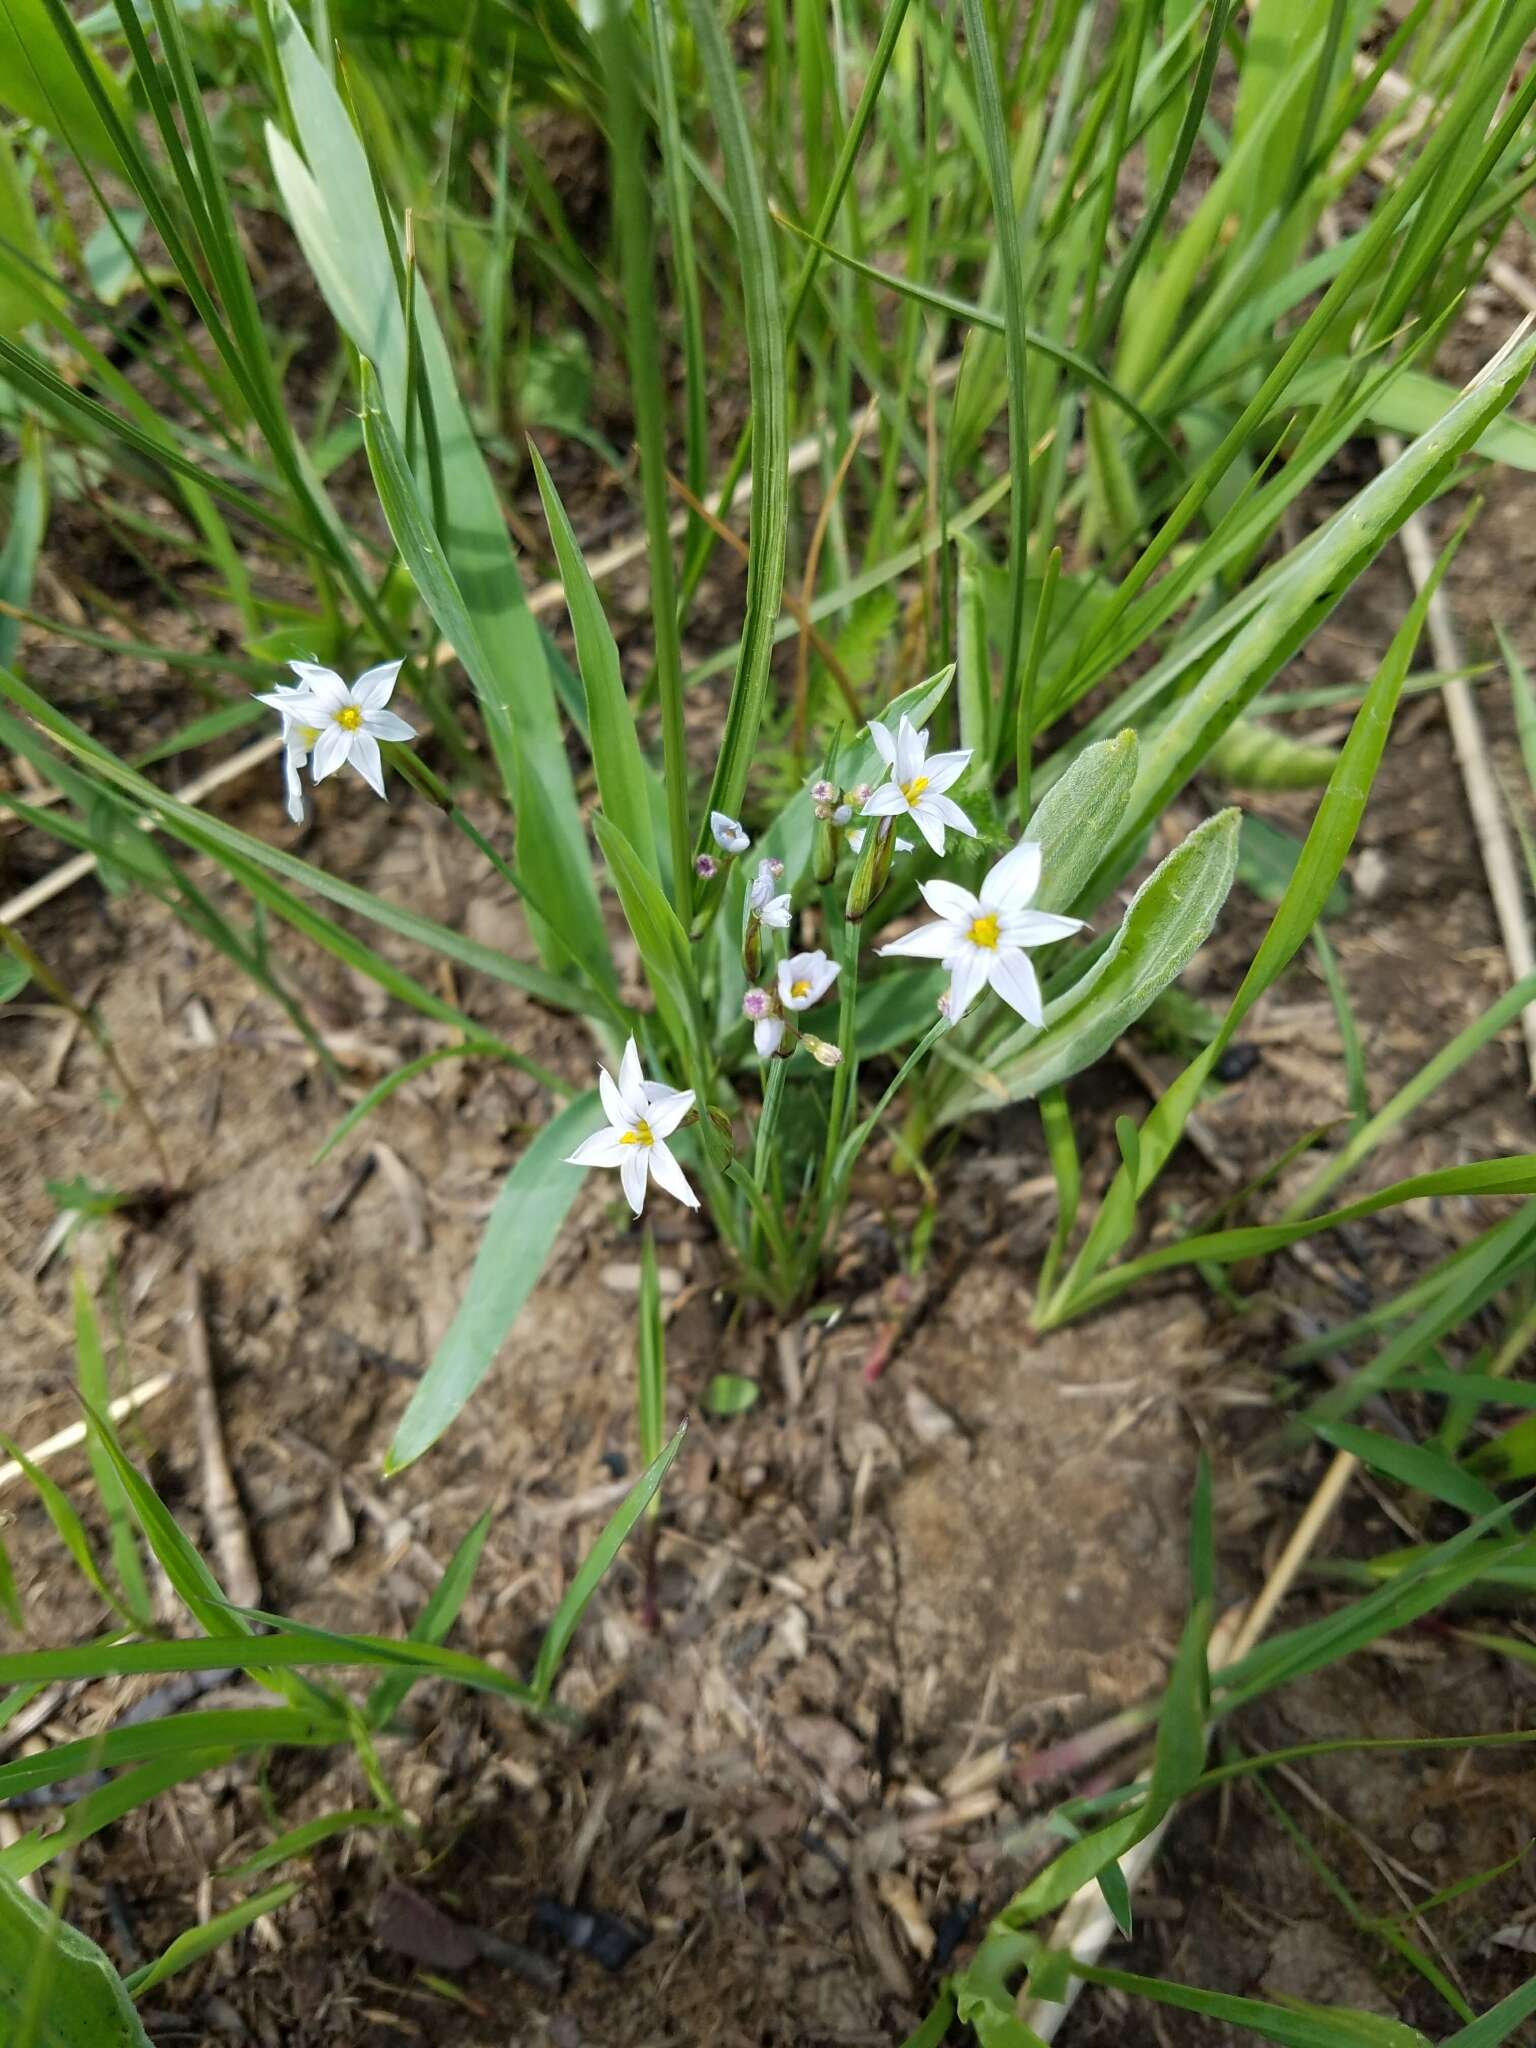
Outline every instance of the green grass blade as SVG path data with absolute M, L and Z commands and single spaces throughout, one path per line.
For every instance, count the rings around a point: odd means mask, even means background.
M 488 1508 L 467 1531 L 410 1632 L 410 1640 L 435 1644 L 445 1640 L 469 1592 L 491 1524 L 493 1511 Z M 364 1709 L 364 1720 L 371 1729 L 383 1728 L 400 1708 L 412 1682 L 409 1675 L 391 1675 L 374 1686 Z
M 100 1441 L 93 1423 L 87 1423 L 87 1453 L 97 1491 L 107 1517 L 112 1558 L 128 1611 L 148 1619 L 153 1609 L 135 1537 L 127 1498 L 106 1446 Z M 78 1387 L 88 1411 L 108 1412 L 111 1398 L 106 1365 L 95 1308 L 84 1269 L 77 1263 L 74 1269 L 72 1284 Z
M 134 1972 L 125 1981 L 130 1994 L 137 1999 L 161 1982 L 212 1953 L 255 1920 L 279 1909 L 303 1889 L 298 1881 L 287 1881 L 244 1901 L 179 1936 L 152 1963 Z
M 687 0 L 700 62 L 720 142 L 745 303 L 745 326 L 751 399 L 752 485 L 746 611 L 731 695 L 706 808 L 739 817 L 767 697 L 773 637 L 783 590 L 788 516 L 788 424 L 784 334 L 772 233 L 749 130 L 722 24 L 711 0 Z M 714 848 L 706 830 L 697 843 L 699 853 Z
M 637 1521 L 642 1517 L 681 1447 L 687 1428 L 683 1423 L 661 1453 L 635 1483 L 586 1556 L 550 1624 L 541 1645 L 531 1683 L 534 1700 L 541 1705 L 548 1700 L 567 1646 L 598 1584 Z

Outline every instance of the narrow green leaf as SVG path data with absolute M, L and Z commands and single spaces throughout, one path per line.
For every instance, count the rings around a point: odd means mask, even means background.
M 686 1423 L 680 1426 L 666 1447 L 639 1478 L 584 1559 L 545 1634 L 531 1681 L 533 1699 L 540 1704 L 548 1699 L 567 1646 L 597 1586 L 637 1521 L 641 1518 L 680 1449 L 686 1433 Z
M 1316 1433 L 1333 1447 L 1351 1453 L 1372 1470 L 1475 1517 L 1495 1512 L 1500 1504 L 1492 1491 L 1467 1471 L 1428 1447 L 1405 1442 L 1353 1424 L 1333 1423 L 1316 1426 Z
M 286 1831 L 265 1847 L 240 1863 L 215 1873 L 221 1881 L 231 1881 L 256 1875 L 291 1859 L 306 1856 L 314 1849 L 339 1834 L 348 1833 L 357 1828 L 393 1826 L 393 1817 L 381 1808 L 369 1809 L 347 1809 L 321 1815 Z
M 469 1592 L 493 1517 L 493 1510 L 487 1509 L 473 1524 L 458 1546 L 408 1635 L 411 1641 L 433 1644 L 444 1642 Z M 394 1717 L 413 1683 L 408 1674 L 394 1674 L 378 1682 L 368 1697 L 363 1716 L 369 1728 L 382 1728 Z
M 128 1610 L 148 1621 L 153 1611 L 133 1529 L 127 1498 L 107 1449 L 100 1440 L 93 1423 L 88 1423 L 86 1444 L 89 1463 L 107 1519 L 113 1562 Z M 111 1406 L 106 1364 L 90 1288 L 83 1267 L 77 1262 L 72 1279 L 74 1325 L 79 1390 L 87 1408 L 105 1414 Z
M 570 1150 L 596 1126 L 597 1095 L 589 1090 L 566 1107 L 531 1140 L 505 1180 L 485 1229 L 466 1291 L 455 1318 L 412 1396 L 391 1444 L 385 1470 L 396 1473 L 430 1448 L 457 1417 L 493 1363 L 535 1285 L 581 1185 L 581 1172 L 565 1163 Z
M 252 1922 L 288 1903 L 302 1888 L 298 1881 L 288 1881 L 246 1900 L 177 1937 L 154 1962 L 132 1973 L 125 1983 L 135 2000 L 169 1977 L 194 1964 L 223 1945 Z

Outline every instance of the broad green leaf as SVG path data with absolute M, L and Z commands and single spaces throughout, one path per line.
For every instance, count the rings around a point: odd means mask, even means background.
M 1233 788 L 1263 791 L 1314 788 L 1326 784 L 1336 764 L 1337 750 L 1293 737 L 1259 721 L 1241 718 L 1219 738 L 1207 758 L 1206 768 L 1220 783 Z
M 431 1447 L 457 1417 L 493 1363 L 539 1277 L 582 1183 L 582 1172 L 566 1163 L 569 1154 L 601 1121 L 596 1091 L 589 1091 L 569 1104 L 531 1140 L 507 1176 L 488 1220 L 462 1302 L 400 1422 L 386 1460 L 386 1472 L 397 1472 Z
M 1404 434 L 1419 435 L 1438 425 L 1460 396 L 1455 386 L 1411 368 L 1391 382 L 1370 409 L 1371 424 Z M 1471 445 L 1476 453 L 1524 471 L 1536 470 L 1536 426 L 1506 416 L 1491 423 Z M 1346 385 L 1355 367 L 1345 358 L 1311 362 L 1300 372 L 1285 396 L 1286 414 L 1296 406 L 1327 402 Z
M 1208 935 L 1232 884 L 1238 841 L 1239 813 L 1232 809 L 1204 822 L 1179 845 L 1137 891 L 1113 940 L 1099 960 L 1064 996 L 1046 1007 L 1044 1030 L 1015 1032 L 988 1060 L 989 1072 L 1002 1093 L 974 1085 L 947 1098 L 936 1113 L 939 1124 L 949 1124 L 978 1111 L 1029 1098 L 1069 1078 L 1102 1056 L 1184 967 Z
M 618 650 L 588 568 L 548 471 L 536 447 L 530 443 L 530 452 L 572 624 L 579 669 L 586 697 L 591 751 L 603 807 L 653 877 L 660 876 L 653 830 L 649 774 L 639 745 L 635 720 L 623 685 Z
M 1039 909 L 1061 913 L 1071 912 L 1098 863 L 1103 846 L 1114 837 L 1135 783 L 1138 759 L 1137 735 L 1128 728 L 1115 737 L 1095 744 L 1081 752 L 1045 795 L 1021 837 L 1038 842 L 1042 850 L 1041 881 L 1035 904 Z
M 8 530 L 0 554 L 0 601 L 23 611 L 31 602 L 34 575 L 47 524 L 48 496 L 44 435 L 39 420 L 28 414 L 22 420 L 20 460 L 13 471 Z M 10 664 L 20 640 L 21 621 L 7 614 L 0 614 L 0 667 Z M 0 138 L 0 244 L 4 241 L 3 197 L 4 141 Z M 0 275 L 0 331 L 4 330 L 4 281 Z
M 593 987 L 616 998 L 616 985 L 584 838 L 576 821 L 576 851 L 561 827 L 558 798 L 561 785 L 570 790 L 569 770 L 562 749 L 558 774 L 537 765 L 526 752 L 514 707 L 523 693 L 522 684 L 494 660 L 444 545 L 439 540 L 398 436 L 379 402 L 379 383 L 369 363 L 362 362 L 363 438 L 382 508 L 401 555 L 436 622 L 464 665 L 493 734 L 500 733 L 515 773 L 511 788 L 518 815 L 517 843 L 527 909 L 546 927 L 560 953 L 579 964 Z M 548 677 L 540 651 L 540 673 Z
M 615 822 L 599 812 L 592 822 L 660 1015 L 669 1037 L 685 1058 L 693 1045 L 693 1022 L 699 1011 L 691 950 L 687 935 L 662 890 Z
M 0 334 L 15 336 L 30 322 L 46 317 L 54 300 L 49 283 L 51 273 L 28 188 L 22 176 L 11 137 L 0 134 Z M 0 14 L 0 46 L 5 38 L 4 17 Z M 11 659 L 0 639 L 0 660 Z M 24 604 L 27 600 L 3 593 L 10 602 Z
M 127 1990 L 102 1949 L 34 1899 L 13 1880 L 0 1877 L 0 2034 L 8 2041 L 25 2041 L 28 2048 L 154 2048 L 135 2012 Z
M 123 165 L 109 129 L 41 0 L 5 0 L 0 7 L 0 105 L 18 113 L 102 167 L 121 174 Z M 99 57 L 79 46 L 81 57 L 90 63 L 98 88 L 124 123 L 131 119 L 127 94 Z
M 586 1556 L 550 1624 L 541 1645 L 531 1683 L 533 1699 L 541 1704 L 548 1699 L 569 1641 L 601 1579 L 637 1521 L 644 1514 L 683 1443 L 686 1432 L 685 1422 L 635 1483 Z

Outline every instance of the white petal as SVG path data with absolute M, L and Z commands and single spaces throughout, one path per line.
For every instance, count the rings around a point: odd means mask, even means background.
M 642 1212 L 647 1180 L 647 1147 L 637 1144 L 626 1148 L 620 1165 L 621 1185 L 633 1213 L 637 1216 Z
M 646 1120 L 655 1140 L 663 1140 L 676 1130 L 693 1107 L 695 1100 L 694 1092 L 660 1088 L 658 1084 L 649 1084 L 652 1091 Z
M 954 801 L 942 793 L 929 791 L 924 793 L 919 803 L 929 806 L 938 819 L 946 826 L 971 837 L 978 836 L 975 828 L 966 815 Z
M 565 1163 L 586 1167 L 614 1168 L 621 1165 L 630 1152 L 640 1148 L 623 1145 L 621 1131 L 605 1128 L 594 1133 L 580 1143 L 573 1154 L 568 1156 Z
M 933 851 L 939 855 L 943 855 L 945 843 L 943 824 L 930 805 L 925 795 L 915 807 L 909 807 L 914 822 Z
M 947 959 L 964 940 L 964 931 L 945 921 L 922 926 L 878 948 L 880 956 L 903 956 L 930 959 Z
M 867 818 L 904 814 L 910 811 L 908 801 L 896 783 L 891 782 L 882 785 L 873 792 L 863 806 L 862 815 Z
M 760 923 L 771 929 L 788 929 L 792 921 L 792 901 L 790 893 L 784 893 L 769 901 L 760 914 Z
M 332 723 L 325 726 L 313 749 L 311 764 L 313 779 L 318 784 L 343 766 L 348 759 L 350 735 L 338 725 Z
M 378 742 L 367 729 L 359 729 L 350 734 L 349 762 L 380 798 L 387 799 L 383 778 L 382 764 Z
M 649 1150 L 649 1167 L 651 1178 L 667 1192 L 691 1209 L 699 1208 L 699 1201 L 687 1180 L 678 1162 L 664 1142 L 655 1142 Z
M 599 1065 L 598 1072 L 598 1086 L 603 1110 L 611 1126 L 620 1131 L 630 1128 L 634 1120 L 619 1088 L 605 1068 Z
M 924 736 L 915 731 L 909 719 L 904 713 L 897 729 L 893 777 L 900 785 L 908 784 L 922 774 L 924 759 Z
M 302 824 L 306 812 L 301 778 L 299 772 L 305 758 L 302 752 L 296 754 L 290 747 L 284 754 L 284 772 L 287 815 L 294 824 Z
M 856 856 L 861 852 L 865 836 L 863 827 L 849 832 L 847 836 L 849 847 Z
M 618 1079 L 618 1087 L 631 1121 L 644 1120 L 649 1106 L 643 1072 L 636 1042 L 632 1036 L 627 1040 L 621 1061 Z
M 1053 943 L 1071 936 L 1083 927 L 1083 920 L 1032 910 L 1024 910 L 1005 915 L 1000 926 L 1004 943 L 1015 946 L 1038 946 Z
M 877 721 L 871 720 L 868 726 L 868 733 L 887 768 L 894 769 L 896 758 L 896 746 L 894 737 L 885 725 Z
M 1025 908 L 1032 902 L 1039 883 L 1042 859 L 1041 847 L 1036 841 L 1022 841 L 995 863 L 981 883 L 981 899 L 988 908 L 994 910 L 1016 910 Z
M 920 893 L 936 915 L 966 928 L 982 913 L 982 905 L 969 890 L 940 877 L 919 884 Z
M 932 755 L 924 762 L 921 773 L 927 778 L 930 789 L 941 792 L 948 789 L 964 772 L 971 758 L 972 750 L 968 749 Z
M 1032 965 L 1025 953 L 1007 949 L 996 952 L 992 959 L 988 978 L 994 991 L 1026 1021 L 1037 1027 L 1043 1025 L 1043 1006 L 1039 982 Z
M 381 710 L 388 702 L 403 664 L 404 657 L 373 666 L 363 673 L 352 687 L 352 701 L 364 711 Z
M 364 715 L 364 729 L 373 734 L 376 739 L 399 742 L 416 737 L 416 729 L 395 713 L 385 710 L 367 710 Z
M 968 946 L 951 960 L 950 1019 L 952 1023 L 958 1022 L 989 978 L 989 969 L 994 955 L 988 950 Z
M 291 718 L 294 701 L 305 697 L 307 693 L 297 685 L 278 685 L 270 692 L 252 693 L 255 701 L 279 713 L 286 721 Z
M 340 676 L 328 668 L 312 663 L 295 661 L 288 664 L 300 678 L 305 694 L 325 710 L 333 713 L 351 701 L 347 686 Z
M 771 1016 L 758 1019 L 754 1025 L 754 1047 L 759 1057 L 766 1059 L 772 1057 L 777 1051 L 784 1037 L 785 1023 L 781 1017 Z

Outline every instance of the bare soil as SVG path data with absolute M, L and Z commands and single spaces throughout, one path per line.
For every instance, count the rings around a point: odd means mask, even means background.
M 588 1612 L 559 1687 L 580 1732 L 533 1724 L 488 1698 L 423 1686 L 381 1755 L 420 1839 L 362 1832 L 311 1857 L 298 1899 L 151 1996 L 155 2040 L 388 2048 L 393 2044 L 896 2043 L 925 2010 L 937 1979 L 1051 1848 L 1019 1766 L 1042 1747 L 1156 1691 L 1182 1618 L 1190 1479 L 1202 1445 L 1215 1463 L 1224 1601 L 1255 1591 L 1321 1473 L 1323 1456 L 1276 1445 L 1276 1365 L 1298 1315 L 1337 1318 L 1398 1287 L 1493 1217 L 1484 1202 L 1417 1205 L 1239 1279 L 1241 1311 L 1192 1282 L 1154 1284 L 1110 1312 L 1039 1340 L 1027 1320 L 1052 1206 L 1037 1119 L 1025 1108 L 974 1126 L 938 1160 L 939 1223 L 917 1274 L 906 1263 L 918 1192 L 875 1159 L 814 1315 L 786 1326 L 731 1310 L 713 1245 L 679 1210 L 657 1217 L 667 1292 L 671 1413 L 692 1421 L 659 1540 L 660 1626 L 643 1625 L 638 1550 L 621 1557 Z M 73 1416 L 68 1259 L 46 1255 L 56 1211 L 47 1185 L 76 1177 L 143 1196 L 84 1240 L 119 1322 L 124 1381 L 183 1358 L 187 1275 L 202 1276 L 223 1423 L 268 1607 L 343 1630 L 402 1631 L 478 1512 L 496 1506 L 483 1564 L 453 1641 L 518 1670 L 633 1468 L 635 1235 L 603 1185 L 586 1189 L 541 1285 L 467 1414 L 422 1463 L 386 1483 L 381 1460 L 412 1385 L 453 1313 L 498 1183 L 548 1101 L 515 1069 L 445 1062 L 399 1093 L 320 1167 L 311 1157 L 351 1097 L 435 1040 L 432 1029 L 294 941 L 277 949 L 347 1076 L 338 1093 L 280 1014 L 152 905 L 110 897 L 93 878 L 31 921 L 29 940 L 104 1024 L 159 1127 L 176 1176 L 169 1191 L 93 1040 L 44 1003 L 0 1016 L 0 1271 L 7 1293 L 3 1428 L 30 1445 Z M 1406 1927 L 1479 2010 L 1526 1975 L 1524 1957 L 1491 1937 L 1536 1920 L 1530 1857 L 1536 1788 L 1517 1751 L 1321 1759 L 1269 1785 L 1309 1852 L 1251 1780 L 1182 1814 L 1113 1963 L 1248 1995 L 1346 2002 L 1447 2032 L 1447 2007 L 1366 1924 L 1513 1858 L 1508 1872 Z M 1353 860 L 1351 905 L 1331 925 L 1378 1103 L 1507 982 L 1450 746 L 1434 698 L 1407 702 Z M 84 1847 L 70 1908 L 125 1969 L 244 1892 L 217 1877 L 285 1824 L 369 1798 L 352 1757 L 298 1754 L 205 1777 Z M 1284 1692 L 1228 1731 L 1235 1751 L 1333 1734 L 1442 1734 L 1531 1724 L 1531 1677 L 1436 1622 Z M 1206 1150 L 1185 1147 L 1153 1206 L 1157 1231 L 1180 1228 L 1345 1104 L 1337 1028 L 1321 979 L 1305 956 L 1251 1022 L 1254 1067 L 1205 1105 Z M 306 855 L 516 952 L 528 950 L 520 910 L 426 807 L 328 784 Z M 1377 1167 L 1381 1179 L 1531 1145 L 1531 1110 L 1515 1035 L 1469 1064 Z M 1451 581 L 1474 653 L 1500 610 L 1535 662 L 1536 484 L 1502 476 Z M 10 1489 L 5 1534 L 34 1641 L 79 1641 L 103 1621 L 30 1496 Z M 173 701 L 174 683 L 39 643 L 26 654 L 64 708 L 143 740 Z M 1407 605 L 1406 577 L 1389 557 L 1295 665 L 1293 686 L 1367 677 Z M 193 1420 L 175 1391 L 130 1425 L 129 1440 L 196 1541 L 210 1540 Z M 1217 2044 L 1235 2035 L 1112 1993 L 1087 1993 L 1063 2035 L 1078 2048 Z M 549 1957 L 560 1982 L 544 1989 L 486 1961 L 456 1969 L 425 1921 L 400 1936 L 400 1882 L 466 1923 Z M 574 1080 L 590 1068 L 583 1033 L 494 984 L 450 991 L 517 1047 Z M 1113 1117 L 1145 1108 L 1145 1081 L 1114 1058 L 1075 1088 L 1091 1203 L 1114 1167 Z M 1444 1533 L 1434 1514 L 1357 1481 L 1333 1534 L 1345 1555 Z M 1186 984 L 1218 1006 L 1237 984 L 1268 913 L 1241 888 Z M 550 1903 L 620 1917 L 646 1940 L 611 1972 L 550 1929 Z M 40 1740 L 103 1727 L 148 1682 L 62 1697 Z M 724 1366 L 762 1381 L 760 1405 L 728 1423 L 702 1413 L 702 1388 Z M 214 799 L 246 829 L 287 839 L 274 779 Z M 58 857 L 32 834 L 0 841 L 7 889 Z M 1482 693 L 1498 760 L 1519 772 L 1502 687 Z M 1312 797 L 1253 799 L 1274 823 L 1304 829 Z M 1308 1582 L 1281 1614 L 1291 1626 L 1337 1596 Z M 1197 789 L 1167 826 L 1176 837 L 1223 796 Z M 1143 1042 L 1143 1068 L 1166 1080 L 1178 1063 Z M 1349 1888 L 1361 1925 L 1339 1907 L 1320 1866 Z M 88 1506 L 80 1459 L 55 1469 Z

